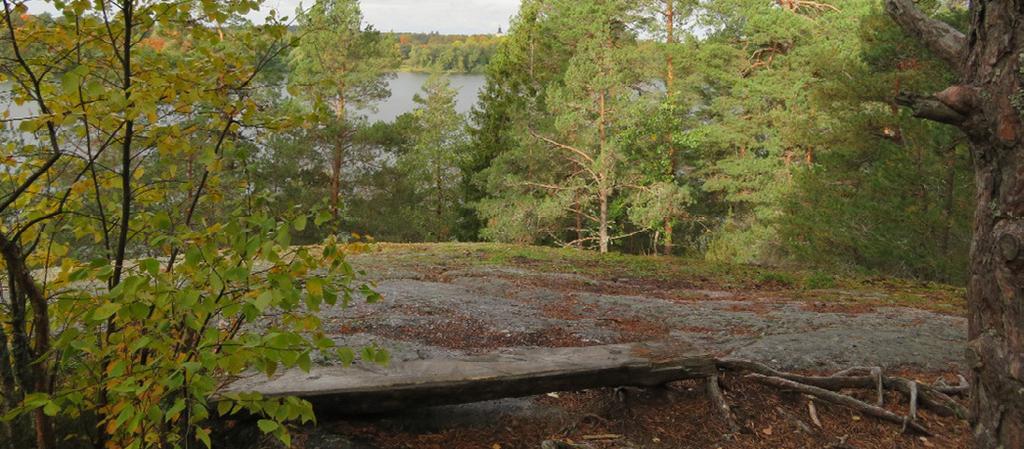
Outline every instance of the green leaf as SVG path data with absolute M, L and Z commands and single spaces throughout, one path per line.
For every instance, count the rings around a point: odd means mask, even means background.
M 295 219 L 293 223 L 293 227 L 297 232 L 301 232 L 305 230 L 307 226 L 307 216 L 301 215 Z
M 207 449 L 212 449 L 212 443 L 209 434 L 210 430 L 201 428 L 196 431 L 196 437 L 205 445 Z
M 43 407 L 43 411 L 46 415 L 51 417 L 56 416 L 60 412 L 61 408 L 59 405 L 52 401 L 50 401 Z
M 186 408 L 186 403 L 184 399 L 178 399 L 167 411 L 164 418 L 167 423 L 178 417 L 181 412 Z
M 350 348 L 345 347 L 343 348 L 339 348 L 337 352 L 340 361 L 347 367 L 353 363 L 355 359 L 355 352 Z
M 270 420 L 262 419 L 257 422 L 257 426 L 263 433 L 268 434 L 272 433 L 280 427 L 278 423 L 274 421 Z
M 231 402 L 226 400 L 221 400 L 223 401 L 218 402 L 217 407 L 218 415 L 222 417 L 227 416 L 230 412 L 233 406 Z
M 271 291 L 264 291 L 252 303 L 255 308 L 261 313 L 262 313 L 269 307 L 273 300 L 273 295 Z
M 94 310 L 92 315 L 92 319 L 96 321 L 101 321 L 106 320 L 115 314 L 120 310 L 122 306 L 116 303 L 105 303 Z
M 316 277 L 307 279 L 306 284 L 307 290 L 310 296 L 319 298 L 323 297 L 323 292 L 324 284 L 322 279 Z
M 319 211 L 314 220 L 314 224 L 319 227 L 331 220 L 332 216 L 331 213 L 325 210 Z
M 139 263 L 140 267 L 146 272 L 153 276 L 155 276 L 159 273 L 160 269 L 160 262 L 155 259 L 146 259 Z
M 382 349 L 378 349 L 373 360 L 376 363 L 383 366 L 387 366 L 390 362 L 390 353 L 386 350 Z

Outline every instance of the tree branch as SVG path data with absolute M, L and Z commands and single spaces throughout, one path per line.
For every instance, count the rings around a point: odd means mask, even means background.
M 935 96 L 923 96 L 915 94 L 901 93 L 894 99 L 897 104 L 908 107 L 912 110 L 915 117 L 956 126 L 962 125 L 966 122 L 967 117 L 941 101 Z
M 939 20 L 928 17 L 914 4 L 914 0 L 885 0 L 885 9 L 892 19 L 899 24 L 907 34 L 915 36 L 927 47 L 939 57 L 949 64 L 953 69 L 959 72 L 964 61 L 967 48 L 967 41 L 965 35 L 948 24 Z

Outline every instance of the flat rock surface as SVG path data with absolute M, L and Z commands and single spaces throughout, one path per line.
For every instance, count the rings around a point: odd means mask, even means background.
M 353 368 L 342 368 L 323 358 L 312 374 L 294 373 L 280 385 L 280 393 L 336 390 L 339 384 L 323 382 L 332 377 L 347 385 L 396 381 L 407 386 L 439 374 L 468 374 L 459 361 L 501 361 L 525 353 L 541 353 L 561 360 L 581 347 L 600 352 L 599 347 L 655 341 L 691 347 L 696 352 L 753 359 L 781 369 L 824 373 L 856 365 L 869 365 L 915 373 L 948 374 L 962 371 L 967 322 L 954 311 L 943 313 L 890 305 L 901 291 L 886 288 L 802 290 L 790 288 L 748 288 L 714 280 L 664 278 L 659 282 L 628 278 L 626 274 L 607 276 L 561 273 L 530 266 L 530 261 L 481 265 L 478 259 L 489 255 L 470 246 L 439 256 L 431 247 L 413 247 L 379 256 L 370 254 L 352 258 L 357 268 L 366 270 L 385 300 L 374 305 L 355 301 L 353 307 L 328 309 L 321 313 L 327 331 L 339 344 L 358 348 L 372 344 L 391 351 L 392 369 L 358 361 Z M 296 437 L 306 449 L 340 449 L 484 447 L 537 448 L 540 440 L 580 426 L 629 433 L 633 427 L 665 419 L 668 423 L 648 425 L 632 447 L 670 447 L 645 445 L 664 431 L 701 436 L 724 433 L 709 407 L 699 385 L 682 383 L 675 392 L 683 398 L 665 405 L 658 398 L 645 399 L 621 412 L 613 390 L 595 390 L 403 410 L 397 413 L 356 418 L 326 417 L 316 426 L 303 428 Z M 772 417 L 761 405 L 778 399 L 774 391 L 747 402 L 745 395 L 751 394 L 739 379 L 730 380 L 736 391 L 726 391 L 736 410 L 750 419 Z M 242 449 L 282 447 L 250 426 L 224 434 L 226 447 Z M 836 410 L 833 418 L 847 434 L 851 425 L 846 411 Z M 708 442 L 671 447 L 729 447 Z M 387 380 L 367 378 L 390 371 L 397 376 Z M 871 432 L 893 434 L 884 423 Z M 464 444 L 451 446 L 452 437 Z M 773 425 L 788 425 L 788 418 Z
M 785 370 L 826 370 L 858 365 L 874 365 L 890 368 L 912 368 L 926 371 L 956 369 L 962 365 L 967 323 L 962 317 L 902 307 L 878 307 L 863 309 L 831 308 L 829 291 L 820 292 L 820 301 L 794 301 L 767 292 L 762 296 L 710 290 L 672 291 L 672 295 L 632 293 L 629 285 L 587 278 L 581 275 L 540 273 L 518 268 L 488 268 L 425 274 L 404 270 L 379 275 L 377 289 L 386 299 L 378 304 L 358 304 L 349 309 L 324 311 L 323 318 L 339 343 L 357 346 L 375 344 L 391 349 L 397 360 L 432 359 L 521 347 L 577 347 L 648 341 L 681 341 L 709 353 L 750 358 Z

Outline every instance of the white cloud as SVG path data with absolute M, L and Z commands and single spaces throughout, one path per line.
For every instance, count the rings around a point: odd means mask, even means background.
M 365 21 L 381 31 L 426 32 L 436 31 L 445 34 L 481 34 L 494 33 L 500 28 L 507 30 L 510 18 L 517 12 L 520 0 L 361 0 L 360 4 L 364 15 Z M 266 0 L 263 10 L 276 9 L 279 15 L 293 16 L 296 9 L 300 4 L 299 0 Z M 53 11 L 52 5 L 42 0 L 28 0 L 29 9 L 34 12 Z M 262 18 L 265 14 L 253 14 L 253 19 Z M 315 0 L 301 0 L 306 6 Z
M 362 0 L 361 5 L 367 22 L 384 31 L 415 31 L 419 32 L 434 31 L 451 34 L 458 33 L 464 34 L 473 33 L 494 33 L 500 28 L 507 29 L 509 20 L 519 7 L 519 0 Z

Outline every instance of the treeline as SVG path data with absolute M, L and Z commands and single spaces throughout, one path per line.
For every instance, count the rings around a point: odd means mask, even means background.
M 502 38 L 405 35 L 396 51 L 387 45 L 345 53 L 349 65 L 316 68 L 304 76 L 325 86 L 316 103 L 333 112 L 314 144 L 300 139 L 287 144 L 303 151 L 326 151 L 315 176 L 326 176 L 323 182 L 302 182 L 295 193 L 324 190 L 319 196 L 281 196 L 281 206 L 329 197 L 337 218 L 329 226 L 396 241 L 483 240 L 567 246 L 604 251 L 677 254 L 740 263 L 801 263 L 956 282 L 964 280 L 973 202 L 967 144 L 955 129 L 915 119 L 893 102 L 900 91 L 933 91 L 949 83 L 953 76 L 933 57 L 901 32 L 874 0 L 764 3 L 757 0 L 720 0 L 702 3 L 673 0 L 571 2 L 567 0 L 525 0 L 508 35 Z M 487 84 L 477 109 L 466 119 L 445 108 L 417 112 L 394 123 L 370 125 L 337 109 L 341 105 L 372 103 L 386 96 L 381 85 L 385 71 L 418 48 L 456 48 L 473 42 L 497 46 L 486 67 Z M 935 4 L 928 10 L 956 26 L 963 26 L 963 11 Z M 444 114 L 448 135 L 424 137 L 436 125 L 426 125 L 435 114 Z M 269 163 L 268 170 L 287 165 L 299 155 L 283 154 Z M 358 38 L 387 42 L 388 36 L 361 30 Z M 455 66 L 430 61 L 422 64 L 443 71 Z M 329 42 L 359 40 L 330 35 Z M 421 168 L 434 163 L 432 174 Z
M 797 262 L 866 269 L 907 276 L 963 282 L 967 256 L 972 198 L 967 145 L 956 129 L 916 120 L 893 103 L 899 91 L 937 91 L 954 78 L 943 65 L 901 32 L 874 0 L 837 0 L 826 2 L 735 0 L 700 2 L 669 0 L 575 2 L 567 0 L 524 0 L 518 17 L 487 70 L 488 85 L 475 114 L 462 203 L 473 208 L 479 227 L 465 231 L 488 240 L 698 255 L 714 260 L 742 262 Z M 930 13 L 963 28 L 964 11 L 928 3 Z
M 501 40 L 501 36 L 493 35 L 443 35 L 436 33 L 395 33 L 403 63 L 402 70 L 423 72 L 440 71 L 455 73 L 482 73 L 493 57 Z

